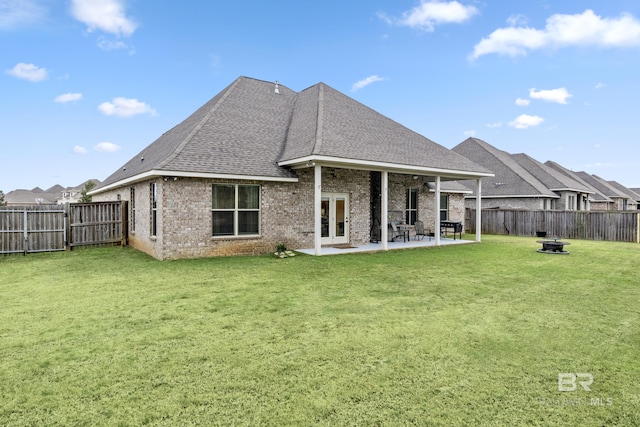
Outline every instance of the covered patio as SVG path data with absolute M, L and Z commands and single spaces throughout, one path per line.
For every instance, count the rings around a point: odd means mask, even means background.
M 372 252 L 391 250 L 407 249 L 440 246 L 465 244 L 476 243 L 475 240 L 456 239 L 445 237 L 441 237 L 438 244 L 435 238 L 429 239 L 427 238 L 420 240 L 411 239 L 404 242 L 400 240 L 386 243 L 386 249 L 381 242 L 374 243 L 372 242 L 367 244 L 356 246 L 346 245 L 328 246 L 322 247 L 321 253 L 317 254 L 315 248 L 294 249 L 297 252 L 312 255 L 335 255 L 351 253 Z

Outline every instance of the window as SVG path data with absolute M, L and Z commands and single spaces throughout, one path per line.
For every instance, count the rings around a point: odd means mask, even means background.
M 157 236 L 157 187 L 156 183 L 150 183 L 150 236 Z
M 136 210 L 135 203 L 135 187 L 131 187 L 130 190 L 130 200 L 129 204 L 130 208 L 130 230 L 131 232 L 135 232 L 135 208 Z
M 212 184 L 212 236 L 232 236 L 255 235 L 259 234 L 260 212 L 260 186 L 256 185 L 222 184 Z
M 440 197 L 440 221 L 444 221 L 448 220 L 449 195 L 445 194 L 441 194 Z
M 410 225 L 414 224 L 417 218 L 417 189 L 413 189 L 409 188 L 411 189 L 407 189 L 406 198 L 405 219 L 405 223 Z

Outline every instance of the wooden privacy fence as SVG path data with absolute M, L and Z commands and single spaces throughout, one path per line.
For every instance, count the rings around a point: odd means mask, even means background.
M 0 253 L 6 254 L 15 253 L 27 253 L 49 251 L 62 251 L 66 249 L 66 233 L 67 229 L 66 214 L 62 206 L 54 205 L 41 205 L 26 207 L 0 207 Z
M 127 244 L 127 202 L 119 201 L 115 202 L 82 203 L 62 205 L 46 205 L 15 207 L 0 207 L 0 254 L 45 252 L 50 251 L 61 251 L 83 245 Z
M 538 231 L 546 232 L 547 236 L 557 236 L 563 238 L 628 242 L 640 243 L 640 212 L 632 211 L 558 211 L 524 210 L 482 209 L 482 217 L 481 232 L 489 234 L 506 234 L 520 236 L 536 236 Z M 466 209 L 466 228 L 475 233 L 476 226 L 475 209 Z

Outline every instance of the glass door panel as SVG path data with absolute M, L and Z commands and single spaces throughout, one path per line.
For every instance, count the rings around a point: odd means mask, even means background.
M 322 197 L 321 202 L 321 235 L 324 239 L 329 237 L 329 233 L 330 227 L 329 229 L 330 209 L 330 201 L 329 197 Z
M 345 199 L 338 196 L 335 200 L 335 237 L 345 237 Z

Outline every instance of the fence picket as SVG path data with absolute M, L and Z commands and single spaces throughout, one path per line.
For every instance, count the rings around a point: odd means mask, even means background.
M 536 236 L 537 231 L 544 231 L 549 236 L 556 236 L 564 238 L 627 242 L 640 243 L 640 212 L 634 211 L 558 211 L 491 209 L 482 209 L 482 217 L 481 232 L 489 234 L 507 234 L 521 236 Z M 475 233 L 476 225 L 475 209 L 468 208 L 465 217 L 467 222 L 466 227 L 470 232 Z
M 65 205 L 45 205 L 16 207 L 12 206 L 0 208 L 0 254 L 44 252 L 49 251 L 61 251 L 81 245 L 99 245 L 120 243 L 123 247 L 127 243 L 126 228 L 126 201 L 110 202 L 85 203 Z

